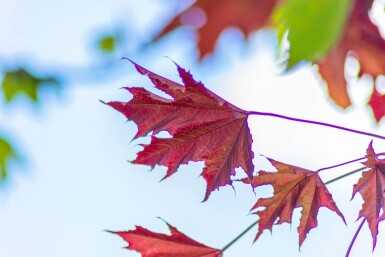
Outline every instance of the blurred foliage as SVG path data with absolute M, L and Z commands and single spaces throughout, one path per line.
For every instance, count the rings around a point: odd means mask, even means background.
M 290 44 L 288 65 L 289 69 L 301 61 L 315 61 L 323 57 L 338 41 L 343 31 L 350 8 L 351 0 L 341 0 L 337 1 L 333 0 L 311 1 L 294 0 L 290 0 L 285 2 L 276 9 L 273 19 L 278 31 L 279 38 L 281 42 L 288 30 L 288 40 Z
M 10 70 L 5 72 L 1 86 L 5 99 L 7 103 L 11 102 L 17 95 L 21 94 L 26 96 L 34 102 L 37 103 L 39 99 L 38 98 L 38 92 L 41 87 L 47 85 L 57 87 L 59 83 L 56 77 L 47 77 L 45 78 L 36 76 L 32 74 L 24 68 L 19 68 L 15 70 Z
M 374 83 L 377 77 L 385 75 L 385 39 L 381 32 L 384 24 L 379 24 L 370 17 L 374 3 L 384 5 L 383 1 L 377 0 L 342 0 L 338 1 L 330 0 L 311 1 L 303 0 L 271 0 L 267 1 L 241 0 L 235 4 L 232 0 L 213 1 L 203 0 L 195 0 L 190 6 L 178 13 L 172 14 L 169 23 L 165 24 L 158 34 L 154 36 L 154 42 L 166 36 L 176 29 L 187 26 L 196 33 L 195 41 L 200 60 L 215 50 L 215 45 L 220 36 L 221 32 L 230 27 L 236 27 L 246 36 L 255 31 L 268 27 L 274 29 L 277 34 L 281 47 L 277 53 L 278 60 L 287 70 L 291 69 L 299 63 L 304 61 L 316 68 L 326 87 L 330 98 L 340 107 L 345 109 L 352 105 L 348 90 L 348 84 L 352 81 L 356 80 L 367 74 L 373 77 L 372 85 L 374 93 L 376 89 Z M 381 100 L 380 104 L 369 104 L 376 116 L 377 123 L 384 117 L 385 102 Z M 359 65 L 359 72 L 355 74 L 348 74 L 347 58 L 353 57 Z M 204 23 L 200 26 L 193 26 L 199 23 Z M 380 95 L 385 97 L 384 92 Z M 377 96 L 372 94 L 372 98 Z
M 4 96 L 5 103 L 11 103 L 17 96 L 22 95 L 26 96 L 30 100 L 36 105 L 41 99 L 39 97 L 39 92 L 42 87 L 48 86 L 54 88 L 58 88 L 59 84 L 57 77 L 43 77 L 35 75 L 30 72 L 24 68 L 20 67 L 13 70 L 6 70 L 3 75 L 3 79 L 1 83 L 1 90 Z M 0 137 L 0 181 L 6 179 L 8 174 L 9 164 L 13 161 L 21 161 L 20 157 L 16 153 L 15 149 L 7 139 Z
M 12 147 L 10 143 L 5 139 L 0 137 L 0 180 L 4 180 L 6 178 L 8 173 L 7 169 L 9 162 L 13 160 L 16 161 L 20 160 L 19 156 L 16 153 L 14 147 Z
M 115 51 L 116 49 L 116 45 L 118 40 L 116 36 L 112 35 L 108 35 L 110 36 L 105 36 L 99 39 L 98 44 L 98 46 L 99 50 L 105 53 L 111 53 Z

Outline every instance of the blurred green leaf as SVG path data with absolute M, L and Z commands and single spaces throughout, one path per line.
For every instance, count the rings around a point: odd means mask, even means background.
M 14 149 L 8 141 L 6 141 L 6 139 L 0 137 L 0 180 L 4 180 L 6 177 L 8 173 L 7 168 L 10 160 L 19 160 L 19 158 Z
M 115 51 L 117 39 L 115 36 L 108 36 L 101 38 L 98 43 L 99 49 L 103 52 L 107 53 L 111 53 Z
M 320 0 L 316 1 L 298 0 L 287 0 L 274 12 L 274 22 L 277 29 L 280 40 L 282 41 L 287 30 L 288 32 L 288 39 L 290 43 L 288 68 L 291 68 L 302 60 L 313 61 L 320 59 L 336 44 L 340 37 L 344 28 L 350 10 L 351 0 Z
M 18 69 L 5 72 L 1 86 L 2 86 L 2 90 L 4 94 L 6 102 L 10 102 L 19 94 L 24 94 L 34 102 L 38 102 L 38 94 L 39 88 L 45 85 L 49 84 L 54 86 L 58 85 L 58 80 L 52 77 L 44 78 L 38 77 L 32 74 L 23 68 Z

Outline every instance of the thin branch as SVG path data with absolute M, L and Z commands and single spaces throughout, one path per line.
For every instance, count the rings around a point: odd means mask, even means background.
M 326 184 L 324 185 L 329 184 L 335 182 L 341 179 L 351 175 L 359 172 L 367 168 L 368 167 L 362 167 L 342 175 L 335 178 L 324 183 Z
M 279 118 L 293 121 L 298 122 L 312 124 L 322 126 L 330 127 L 336 129 L 342 130 L 353 133 L 368 136 L 385 140 L 385 136 L 378 135 L 373 133 L 366 132 L 358 130 L 351 129 L 346 127 L 335 125 L 327 123 L 309 120 L 296 118 L 277 114 L 273 113 L 261 112 L 251 111 L 247 113 L 250 115 L 267 116 Z
M 222 253 L 226 250 L 236 242 L 244 235 L 256 225 L 258 224 L 259 220 L 258 220 L 253 223 L 240 234 L 230 242 L 221 249 L 220 252 Z
M 366 159 L 366 157 L 362 157 L 357 159 L 356 159 L 342 163 L 335 165 L 327 167 L 322 168 L 317 170 L 317 172 L 318 172 L 334 168 L 338 167 L 352 163 L 362 160 Z
M 354 243 L 363 225 L 366 220 L 367 219 L 363 219 L 363 220 L 357 229 L 356 233 L 355 233 L 354 237 L 353 237 L 348 249 L 346 254 L 345 257 L 348 257 L 352 249 Z
M 366 156 L 364 157 L 358 158 L 353 160 L 342 163 L 335 165 L 327 167 L 322 168 L 317 170 L 317 172 L 319 172 L 325 170 L 334 168 L 349 164 L 355 162 L 366 159 L 367 158 Z M 385 155 L 385 153 L 384 152 L 376 154 L 376 157 L 383 155 Z

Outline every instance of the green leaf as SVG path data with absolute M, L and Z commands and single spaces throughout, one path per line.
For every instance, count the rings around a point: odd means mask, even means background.
M 288 40 L 290 43 L 288 68 L 291 68 L 301 61 L 315 61 L 323 57 L 338 41 L 343 31 L 350 10 L 351 0 L 319 0 L 315 1 L 303 0 L 288 0 L 277 8 L 274 14 L 273 21 L 278 31 L 280 41 L 284 40 L 284 36 L 288 31 Z
M 117 41 L 116 37 L 112 36 L 107 36 L 102 38 L 101 38 L 98 43 L 99 49 L 103 52 L 107 53 L 111 53 L 115 51 L 116 45 L 116 41 Z
M 21 159 L 19 157 L 16 153 L 14 149 L 8 141 L 6 141 L 6 139 L 0 137 L 0 180 L 4 180 L 6 177 L 8 173 L 7 169 L 9 162 L 13 160 L 17 161 Z
M 5 97 L 6 102 L 10 102 L 19 94 L 23 94 L 25 95 L 34 102 L 38 102 L 38 92 L 40 87 L 44 85 L 49 84 L 56 86 L 58 83 L 57 79 L 52 77 L 46 78 L 38 77 L 32 74 L 23 68 L 17 68 L 19 69 L 7 71 L 5 72 L 1 86 Z

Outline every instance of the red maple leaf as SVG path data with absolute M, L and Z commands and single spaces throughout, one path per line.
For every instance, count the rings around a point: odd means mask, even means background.
M 360 193 L 364 201 L 361 211 L 359 213 L 359 218 L 363 217 L 367 220 L 372 235 L 373 241 L 373 250 L 375 246 L 377 238 L 378 230 L 378 225 L 381 220 L 385 219 L 385 203 L 384 199 L 385 187 L 385 160 L 381 160 L 377 158 L 373 148 L 371 142 L 368 147 L 367 152 L 367 161 L 363 164 L 371 169 L 362 173 L 362 177 L 359 179 L 358 183 L 354 185 L 352 199 L 358 191 Z M 380 217 L 381 208 L 382 209 L 382 213 Z
M 277 0 L 239 0 L 235 2 L 231 0 L 211 1 L 205 0 L 198 0 L 181 14 L 175 16 L 163 29 L 156 38 L 155 41 L 167 34 L 171 31 L 181 26 L 198 24 L 202 22 L 206 22 L 202 26 L 196 29 L 198 36 L 198 49 L 201 58 L 214 51 L 215 44 L 222 31 L 229 27 L 236 27 L 240 29 L 245 36 L 247 36 L 252 32 L 261 28 L 267 25 L 271 14 L 276 4 Z M 203 18 L 196 14 L 198 10 L 203 11 L 206 16 L 205 21 L 199 20 Z
M 274 196 L 269 198 L 260 198 L 252 208 L 252 210 L 261 207 L 266 207 L 263 211 L 253 212 L 259 216 L 259 230 L 255 239 L 256 241 L 265 229 L 271 230 L 277 219 L 277 224 L 281 224 L 285 222 L 290 223 L 292 218 L 293 210 L 298 207 L 302 207 L 300 223 L 298 228 L 299 238 L 299 243 L 301 246 L 308 232 L 313 228 L 317 226 L 317 215 L 320 207 L 326 207 L 335 212 L 346 222 L 342 214 L 338 209 L 329 192 L 319 176 L 317 172 L 286 164 L 270 159 L 269 160 L 278 171 L 276 172 L 269 172 L 261 171 L 252 179 L 251 183 L 253 187 L 271 184 L 274 189 Z M 245 178 L 244 182 L 251 182 Z
M 369 16 L 369 11 L 374 0 L 356 0 L 351 13 L 344 32 L 339 42 L 336 46 L 324 59 L 316 63 L 319 65 L 319 72 L 326 82 L 328 87 L 330 97 L 340 106 L 344 108 L 348 107 L 351 103 L 347 90 L 347 85 L 344 73 L 345 61 L 348 53 L 354 55 L 360 63 L 360 76 L 366 73 L 376 77 L 385 73 L 385 41 L 381 35 L 378 27 L 371 20 Z
M 134 230 L 123 232 L 111 232 L 121 236 L 128 244 L 127 249 L 134 250 L 141 253 L 142 257 L 163 257 L 167 256 L 178 257 L 221 257 L 222 255 L 221 251 L 217 249 L 209 247 L 194 240 L 179 231 L 174 227 L 168 224 L 171 234 L 171 235 L 162 234 L 153 232 L 139 226 Z
M 171 81 L 149 71 L 137 64 L 133 63 L 140 73 L 148 76 L 156 87 L 174 98 L 170 100 L 154 94 L 143 88 L 125 88 L 133 95 L 133 99 L 126 103 L 120 102 L 111 102 L 107 104 L 125 115 L 128 120 L 132 120 L 138 125 L 138 131 L 134 138 L 146 135 L 152 131 L 151 143 L 145 146 L 132 163 L 149 165 L 153 168 L 156 164 L 169 167 L 165 178 L 173 174 L 181 164 L 186 164 L 190 161 L 202 161 L 206 164 L 202 174 L 207 183 L 205 200 L 209 198 L 210 193 L 221 186 L 232 184 L 231 175 L 235 175 L 235 167 L 242 167 L 251 179 L 254 167 L 252 163 L 253 153 L 251 149 L 252 139 L 247 122 L 248 112 L 242 110 L 229 103 L 204 87 L 202 83 L 195 81 L 191 74 L 178 66 L 178 71 L 184 85 Z M 173 138 L 159 138 L 155 135 L 161 131 L 168 131 Z

